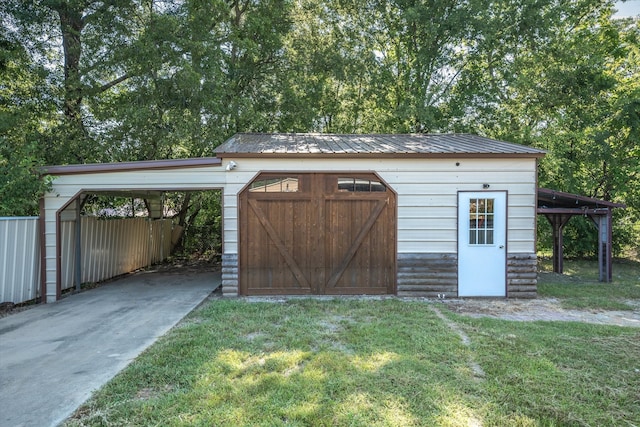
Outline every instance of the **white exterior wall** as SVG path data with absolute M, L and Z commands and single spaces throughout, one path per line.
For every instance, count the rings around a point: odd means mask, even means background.
M 166 190 L 190 190 L 223 188 L 223 245 L 225 254 L 238 254 L 238 194 L 260 171 L 319 172 L 342 172 L 375 171 L 398 193 L 398 253 L 429 253 L 440 254 L 457 252 L 457 191 L 482 191 L 484 184 L 490 184 L 489 191 L 508 191 L 508 253 L 535 253 L 535 242 L 537 166 L 535 158 L 470 159 L 466 158 L 428 159 L 377 159 L 373 158 L 349 159 L 305 158 L 289 159 L 267 158 L 234 158 L 230 156 L 223 159 L 222 166 L 195 167 L 176 169 L 110 172 L 66 175 L 55 178 L 52 191 L 45 196 L 46 302 L 56 301 L 56 212 L 80 191 L 161 189 Z M 226 166 L 232 159 L 238 166 L 227 172 Z
M 483 191 L 483 184 L 488 184 L 491 191 L 508 191 L 508 253 L 535 253 L 536 193 L 536 162 L 535 158 L 517 159 L 365 159 L 270 159 L 226 158 L 224 164 L 231 160 L 236 162 L 237 168 L 227 173 L 227 184 L 224 194 L 224 227 L 225 253 L 238 253 L 238 193 L 261 171 L 289 171 L 294 172 L 339 171 L 347 172 L 376 171 L 398 194 L 398 253 L 457 253 L 457 191 Z

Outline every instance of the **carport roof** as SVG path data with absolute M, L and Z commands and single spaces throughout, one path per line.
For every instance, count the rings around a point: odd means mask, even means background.
M 263 157 L 302 156 L 353 156 L 392 157 L 405 156 L 428 157 L 451 157 L 452 155 L 470 157 L 544 157 L 545 151 L 527 146 L 496 140 L 472 134 L 357 134 L 279 133 L 275 134 L 257 133 L 240 133 L 235 135 L 220 146 L 215 151 L 218 157 L 251 157 L 257 154 Z
M 136 161 L 107 163 L 82 164 L 47 166 L 40 169 L 41 175 L 65 175 L 95 173 L 123 171 L 148 170 L 155 169 L 167 169 L 186 168 L 208 166 L 221 166 L 221 159 L 214 157 L 203 157 L 199 158 L 172 159 L 158 160 Z
M 612 209 L 617 208 L 626 208 L 626 204 L 613 202 L 545 188 L 537 188 L 537 214 L 543 214 L 550 221 L 553 231 L 553 268 L 555 273 L 563 273 L 563 229 L 567 222 L 574 216 L 590 216 L 598 229 L 598 258 L 600 281 L 610 282 L 612 278 L 612 242 L 613 238 L 612 223 Z
M 580 214 L 600 209 L 617 208 L 626 208 L 625 204 L 612 202 L 571 193 L 563 192 L 556 190 L 544 188 L 538 188 L 537 192 L 538 204 L 538 213 L 567 213 L 576 212 Z

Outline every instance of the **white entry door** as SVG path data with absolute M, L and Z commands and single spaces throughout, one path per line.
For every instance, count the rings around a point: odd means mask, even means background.
M 458 296 L 506 296 L 506 192 L 458 192 Z

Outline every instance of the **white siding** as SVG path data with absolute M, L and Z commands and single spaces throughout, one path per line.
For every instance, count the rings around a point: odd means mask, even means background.
M 47 301 L 55 300 L 55 227 L 56 213 L 67 201 L 81 190 L 92 191 L 115 189 L 155 189 L 174 190 L 223 188 L 224 250 L 225 254 L 238 254 L 238 193 L 261 171 L 339 172 L 375 171 L 398 193 L 398 253 L 457 253 L 457 191 L 481 191 L 484 184 L 489 184 L 489 191 L 508 191 L 508 252 L 513 253 L 535 253 L 536 160 L 532 158 L 518 159 L 470 159 L 466 158 L 436 159 L 319 159 L 235 158 L 224 158 L 222 167 L 205 167 L 178 169 L 102 173 L 61 176 L 54 182 L 53 191 L 46 196 L 46 259 Z M 238 167 L 226 172 L 226 166 L 233 159 Z
M 40 263 L 39 230 L 38 217 L 14 217 L 12 218 L 0 218 L 0 302 L 12 302 L 17 304 L 34 299 L 39 296 L 40 276 Z
M 226 253 L 237 253 L 237 197 L 242 188 L 261 171 L 297 171 L 304 172 L 327 171 L 376 171 L 398 194 L 398 253 L 455 253 L 457 249 L 457 191 L 481 191 L 484 184 L 489 184 L 490 191 L 508 191 L 508 250 L 512 253 L 531 253 L 535 251 L 535 237 L 536 159 L 338 159 L 334 160 L 320 159 L 270 159 L 266 160 L 240 158 L 235 160 L 237 168 L 228 173 L 225 194 L 224 236 Z

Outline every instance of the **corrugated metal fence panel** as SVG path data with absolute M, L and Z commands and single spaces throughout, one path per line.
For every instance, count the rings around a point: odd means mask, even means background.
M 19 303 L 34 299 L 39 296 L 40 273 L 40 262 L 39 231 L 38 217 L 16 217 L 14 218 L 0 218 L 0 302 L 8 302 Z
M 150 221 L 144 218 L 118 219 L 103 220 L 92 217 L 81 217 L 81 247 L 82 283 L 90 283 L 102 281 L 156 263 L 161 262 L 169 256 L 171 245 L 172 223 L 170 219 Z M 22 303 L 39 297 L 40 273 L 40 257 L 38 217 L 18 217 L 16 218 L 0 218 L 0 302 Z M 64 290 L 75 286 L 75 268 L 76 226 L 73 220 L 60 222 L 61 288 Z
M 171 253 L 172 244 L 173 228 L 173 222 L 169 220 L 163 220 L 163 245 L 162 260 L 166 259 Z
M 144 218 L 114 219 L 99 219 L 92 217 L 82 217 L 81 222 L 81 241 L 82 283 L 88 283 L 99 282 L 164 260 L 169 256 L 172 225 L 171 220 L 157 220 L 151 221 Z M 73 285 L 73 259 L 69 266 L 69 271 L 67 275 L 71 278 L 69 287 Z M 70 237 L 68 248 L 76 247 Z M 72 229 L 68 234 L 74 234 Z
M 150 223 L 151 230 L 150 234 L 151 238 L 151 248 L 150 253 L 152 257 L 152 263 L 157 263 L 161 262 L 168 257 L 171 246 L 172 224 L 170 220 L 164 220 L 162 221 L 158 220 Z

